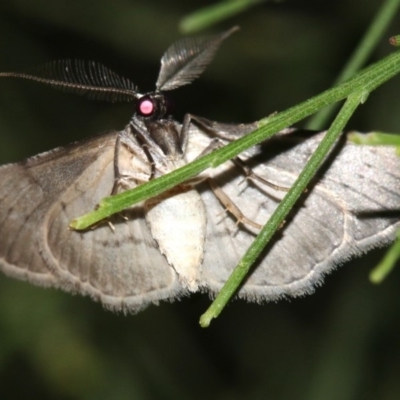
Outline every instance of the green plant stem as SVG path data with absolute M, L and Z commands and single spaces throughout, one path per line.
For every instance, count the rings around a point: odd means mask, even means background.
M 274 234 L 284 222 L 287 216 L 301 195 L 306 189 L 313 176 L 321 165 L 351 116 L 362 100 L 363 92 L 350 95 L 331 127 L 327 133 L 290 190 L 281 202 L 267 223 L 261 231 L 227 281 L 210 307 L 200 318 L 200 325 L 203 327 L 208 327 L 212 319 L 217 317 L 229 300 L 235 293 L 246 276 L 251 266 L 256 260 L 266 245 L 272 238 Z
M 71 221 L 70 227 L 77 230 L 85 229 L 98 222 L 137 203 L 159 194 L 197 175 L 205 169 L 215 167 L 238 155 L 243 151 L 270 137 L 275 133 L 291 125 L 312 114 L 323 107 L 348 97 L 351 93 L 360 92 L 368 93 L 395 75 L 400 72 L 400 52 L 396 52 L 371 66 L 350 80 L 324 92 L 294 107 L 259 122 L 260 128 L 228 145 L 179 169 L 161 177 L 141 185 L 134 189 L 103 199 L 97 209 Z
M 398 232 L 396 241 L 389 249 L 381 261 L 371 272 L 369 277 L 371 282 L 377 284 L 381 283 L 392 270 L 400 256 L 400 232 Z
M 220 22 L 241 12 L 252 6 L 266 0 L 225 0 L 212 5 L 201 8 L 183 18 L 179 24 L 179 28 L 181 32 L 186 34 L 193 33 Z
M 379 145 L 393 146 L 400 147 L 400 135 L 374 131 L 367 134 L 355 132 L 351 132 L 348 136 L 349 140 L 356 144 L 362 145 L 366 145 L 370 146 Z
M 400 4 L 400 0 L 386 0 L 382 5 L 375 18 L 351 57 L 334 83 L 334 85 L 337 85 L 352 77 L 365 63 L 378 43 L 382 38 L 388 26 L 396 15 Z M 335 104 L 322 110 L 311 118 L 307 125 L 307 129 L 321 129 L 326 123 L 332 115 L 335 110 Z

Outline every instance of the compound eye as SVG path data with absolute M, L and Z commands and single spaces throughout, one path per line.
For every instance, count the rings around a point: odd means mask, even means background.
M 143 96 L 139 101 L 137 107 L 137 113 L 143 117 L 147 117 L 152 116 L 155 110 L 155 105 L 153 99 L 147 96 Z

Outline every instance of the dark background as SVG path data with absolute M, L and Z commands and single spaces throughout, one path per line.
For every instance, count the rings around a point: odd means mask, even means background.
M 333 272 L 313 296 L 261 305 L 233 301 L 209 329 L 201 329 L 197 321 L 211 301 L 201 293 L 175 302 L 153 306 L 134 316 L 114 315 L 88 299 L 52 290 L 41 289 L 0 276 L 0 395 L 2 399 L 20 398 L 43 399 L 172 399 L 180 398 L 257 399 L 400 399 L 400 323 L 399 272 L 395 272 L 378 288 L 368 282 L 368 273 L 381 254 L 374 252 Z M 179 119 L 187 111 L 220 121 L 249 122 L 295 105 L 329 87 L 376 13 L 382 1 L 346 0 L 326 2 L 293 0 L 278 4 L 262 4 L 210 30 L 216 33 L 237 23 L 242 29 L 224 43 L 215 60 L 200 80 L 174 93 Z M 96 60 L 132 80 L 143 91 L 153 90 L 162 53 L 180 34 L 177 27 L 181 18 L 198 7 L 199 2 L 191 0 L 160 1 L 108 0 L 3 0 L 0 4 L 0 71 L 14 71 L 62 58 L 80 58 Z M 0 79 L 0 163 L 11 162 L 112 128 L 121 129 L 128 123 L 133 105 L 98 103 L 26 81 Z M 400 80 L 398 76 L 372 94 L 350 122 L 350 127 L 364 131 L 377 130 L 399 132 Z M 398 16 L 370 61 L 378 60 L 394 50 L 386 38 L 400 33 Z

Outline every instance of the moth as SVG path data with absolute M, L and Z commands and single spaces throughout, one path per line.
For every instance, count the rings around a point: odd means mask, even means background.
M 224 144 L 241 137 L 257 127 L 257 123 L 237 125 L 218 123 L 188 113 L 180 124 L 170 115 L 170 103 L 165 93 L 191 82 L 205 70 L 223 40 L 237 29 L 233 29 L 211 38 L 185 38 L 172 45 L 163 55 L 155 92 L 143 94 L 129 81 L 97 63 L 67 60 L 51 63 L 30 73 L 0 73 L 1 77 L 25 78 L 97 99 L 113 101 L 133 101 L 135 110 L 132 118 L 124 129 L 107 133 L 46 152 L 20 162 L 0 167 L 0 268 L 6 275 L 45 287 L 54 287 L 88 296 L 114 311 L 137 312 L 152 303 L 174 299 L 191 292 L 201 291 L 216 295 L 263 225 L 275 209 L 319 143 L 324 132 L 313 134 L 287 129 L 268 141 L 245 152 L 235 159 L 171 190 L 132 207 L 89 230 L 80 232 L 69 229 L 71 219 L 93 210 L 102 198 L 134 187 L 176 169 Z M 347 143 L 345 138 L 337 145 L 317 177 L 304 195 L 301 202 L 256 263 L 251 273 L 238 292 L 238 296 L 249 301 L 261 302 L 310 293 L 326 274 L 350 258 L 392 241 L 400 224 L 400 161 L 391 147 L 357 146 Z

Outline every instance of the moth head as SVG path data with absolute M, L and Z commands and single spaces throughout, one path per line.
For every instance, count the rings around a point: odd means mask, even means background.
M 152 92 L 144 95 L 137 99 L 136 104 L 136 115 L 144 119 L 154 120 L 161 119 L 171 114 L 173 107 L 171 99 L 163 93 L 159 92 Z

